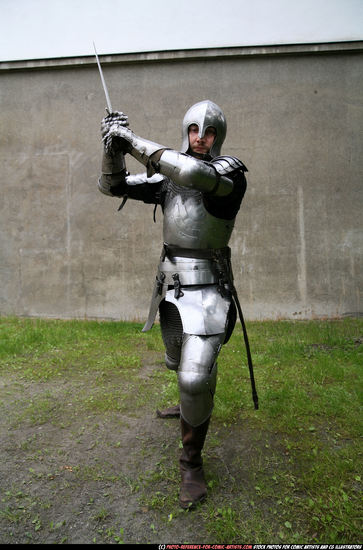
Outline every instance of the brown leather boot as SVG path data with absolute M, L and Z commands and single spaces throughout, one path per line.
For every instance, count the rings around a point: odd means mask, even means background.
M 179 418 L 180 416 L 180 404 L 173 406 L 165 409 L 161 411 L 157 409 L 156 413 L 159 418 Z
M 180 458 L 181 484 L 179 503 L 183 509 L 193 509 L 197 503 L 202 501 L 206 498 L 207 492 L 203 469 L 203 461 L 201 455 L 209 425 L 209 419 L 203 424 L 195 428 L 190 425 L 181 417 L 181 427 L 183 450 Z

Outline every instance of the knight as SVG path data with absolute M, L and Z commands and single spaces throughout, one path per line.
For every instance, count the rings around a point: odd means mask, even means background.
M 230 249 L 228 245 L 246 188 L 246 167 L 240 159 L 220 154 L 226 134 L 226 119 L 220 107 L 209 99 L 193 104 L 185 114 L 182 125 L 182 143 L 180 152 L 136 135 L 129 127 L 127 116 L 120 112 L 114 112 L 102 119 L 101 130 L 104 146 L 101 177 L 98 182 L 99 190 L 106 195 L 138 200 L 147 204 L 160 205 L 163 213 L 163 244 L 155 281 L 148 318 L 142 331 L 150 330 L 159 312 L 166 367 L 176 372 L 181 404 L 158 413 L 160 417 L 180 416 L 182 447 L 180 459 L 181 485 L 179 499 L 180 506 L 185 509 L 191 508 L 206 498 L 207 490 L 203 468 L 202 452 L 212 414 L 217 375 L 217 359 L 222 346 L 229 340 L 236 321 L 236 309 Z M 132 176 L 126 170 L 125 159 L 126 153 L 132 156 L 144 166 L 143 172 Z

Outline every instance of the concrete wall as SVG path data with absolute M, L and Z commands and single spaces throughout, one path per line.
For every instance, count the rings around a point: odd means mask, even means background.
M 362 114 L 363 67 L 362 42 L 336 44 L 264 48 L 240 48 L 100 57 L 114 108 L 127 112 L 131 128 L 138 134 L 174 148 L 180 147 L 181 120 L 188 106 L 207 97 L 223 107 L 228 121 L 228 133 L 223 152 L 242 158 L 249 170 L 247 191 L 231 242 L 235 279 L 246 319 L 259 319 L 328 317 L 360 312 L 362 241 Z M 145 320 L 162 240 L 162 214 L 158 209 L 156 225 L 152 220 L 153 206 L 129 201 L 121 214 L 117 210 L 120 200 L 103 196 L 96 188 L 101 156 L 99 125 L 106 106 L 94 58 L 0 63 L 1 190 L 0 315 L 137 320 Z M 140 171 L 140 166 L 131 158 L 128 167 L 133 172 Z

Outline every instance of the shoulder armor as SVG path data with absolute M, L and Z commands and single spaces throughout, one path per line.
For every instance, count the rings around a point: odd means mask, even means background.
M 230 174 L 231 173 L 237 171 L 247 172 L 248 171 L 246 167 L 242 161 L 235 157 L 227 156 L 219 156 L 213 158 L 210 162 L 221 176 Z

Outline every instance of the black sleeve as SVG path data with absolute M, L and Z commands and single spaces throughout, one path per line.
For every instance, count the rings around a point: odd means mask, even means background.
M 128 184 L 127 181 L 124 181 L 115 186 L 112 187 L 111 191 L 114 196 L 119 197 L 126 196 L 131 199 L 142 201 L 147 204 L 160 204 L 160 190 L 162 182 L 148 182 L 133 184 Z
M 218 218 L 227 219 L 232 219 L 236 216 L 238 212 L 247 187 L 247 181 L 244 172 L 239 170 L 227 176 L 233 181 L 234 186 L 232 191 L 229 195 L 222 197 L 213 195 L 203 194 L 203 202 L 205 207 L 209 213 Z

